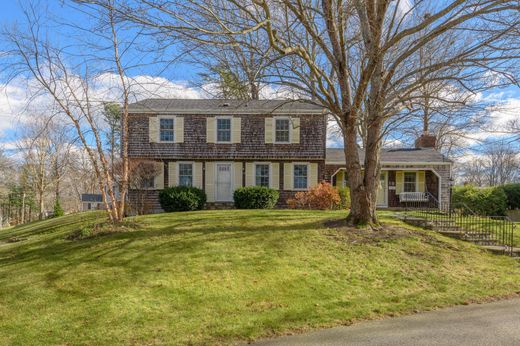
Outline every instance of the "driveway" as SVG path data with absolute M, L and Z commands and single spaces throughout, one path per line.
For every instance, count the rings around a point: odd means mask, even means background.
M 520 299 L 511 299 L 502 301 L 477 305 L 460 306 L 408 316 L 361 323 L 346 327 L 338 327 L 305 334 L 260 341 L 254 345 L 284 346 L 289 345 L 427 345 L 520 345 Z

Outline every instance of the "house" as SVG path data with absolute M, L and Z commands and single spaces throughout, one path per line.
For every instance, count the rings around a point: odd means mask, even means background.
M 95 210 L 104 209 L 104 205 L 102 199 L 102 195 L 100 194 L 81 194 L 82 211 Z
M 165 186 L 187 185 L 199 187 L 207 193 L 208 208 L 232 206 L 233 192 L 238 187 L 256 185 L 268 186 L 280 191 L 279 207 L 285 206 L 288 199 L 298 191 L 304 191 L 324 180 L 344 185 L 344 160 L 341 149 L 326 149 L 327 116 L 322 107 L 301 101 L 273 100 L 230 100 L 146 99 L 129 106 L 129 160 L 154 160 L 161 166 L 160 173 L 140 188 L 128 190 L 130 205 L 145 204 L 148 212 L 161 212 L 158 195 Z M 401 192 L 416 192 L 435 190 L 433 195 L 444 197 L 452 164 L 432 149 L 420 149 L 415 150 L 385 151 L 381 190 L 381 206 L 398 206 L 402 201 L 396 196 Z M 413 179 L 411 172 L 416 172 Z
M 438 201 L 438 205 L 449 205 L 452 167 L 452 162 L 446 158 L 432 147 L 433 143 L 430 135 L 423 135 L 417 140 L 415 148 L 382 148 L 380 161 L 381 167 L 380 180 L 377 198 L 377 206 L 381 208 L 396 208 L 409 205 L 409 202 L 426 202 L 430 199 Z M 327 180 L 331 181 L 334 186 L 341 187 L 346 186 L 345 157 L 344 149 L 328 148 L 326 158 L 326 170 L 328 175 Z M 361 161 L 364 161 L 364 154 L 361 150 L 359 154 Z

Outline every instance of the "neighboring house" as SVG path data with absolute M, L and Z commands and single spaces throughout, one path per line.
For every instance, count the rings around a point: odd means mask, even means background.
M 195 186 L 205 190 L 209 207 L 224 207 L 233 203 L 233 191 L 238 187 L 256 185 L 268 186 L 280 191 L 279 206 L 284 207 L 288 199 L 298 191 L 304 191 L 324 180 L 342 184 L 344 168 L 342 149 L 326 149 L 327 117 L 322 107 L 300 101 L 272 100 L 253 100 L 249 101 L 230 100 L 148 99 L 129 105 L 129 156 L 131 160 L 153 160 L 162 164 L 161 173 L 139 190 L 129 189 L 130 205 L 145 200 L 149 212 L 161 212 L 158 194 L 164 187 L 182 185 Z M 444 196 L 451 164 L 432 149 L 424 149 L 430 156 L 417 155 L 415 150 L 401 151 L 401 155 L 384 156 L 384 202 L 381 196 L 381 206 L 397 206 L 391 191 L 412 191 L 412 171 L 416 172 L 414 180 L 414 192 L 436 190 L 431 194 Z M 433 186 L 432 174 L 439 178 Z M 445 171 L 439 172 L 441 165 Z
M 82 210 L 82 211 L 95 210 L 104 209 L 104 205 L 102 199 L 102 195 L 100 194 L 81 194 Z

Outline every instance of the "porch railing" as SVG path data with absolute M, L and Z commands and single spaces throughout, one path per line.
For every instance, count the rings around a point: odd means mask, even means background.
M 496 250 L 503 250 L 505 254 L 513 255 L 515 242 L 514 235 L 515 223 L 505 216 L 488 216 L 480 215 L 474 211 L 465 204 L 458 205 L 457 208 L 452 208 L 451 205 L 441 204 L 429 191 L 424 193 L 425 198 L 416 200 L 403 201 L 404 209 L 404 216 L 405 220 L 409 220 L 413 219 L 424 226 L 449 235 L 481 245 L 487 246 Z

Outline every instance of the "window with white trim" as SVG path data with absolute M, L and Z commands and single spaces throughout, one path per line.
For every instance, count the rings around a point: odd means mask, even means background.
M 403 188 L 404 192 L 416 192 L 416 185 L 417 179 L 416 172 L 404 172 L 404 184 Z
M 179 163 L 179 185 L 182 186 L 189 186 L 189 187 L 193 186 L 193 164 L 191 163 Z
M 258 186 L 262 186 L 269 187 L 269 183 L 270 179 L 269 172 L 270 174 L 269 164 L 256 164 L 255 167 L 255 185 Z
M 289 143 L 290 141 L 290 120 L 287 118 L 275 118 L 275 142 L 278 143 Z
M 231 127 L 232 119 L 230 118 L 217 118 L 216 120 L 217 132 L 217 142 L 226 143 L 232 142 L 231 141 Z
M 308 185 L 308 165 L 304 164 L 295 164 L 293 168 L 293 185 L 295 189 L 307 189 Z
M 160 141 L 163 142 L 173 142 L 174 140 L 174 119 L 172 118 L 160 118 Z

